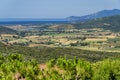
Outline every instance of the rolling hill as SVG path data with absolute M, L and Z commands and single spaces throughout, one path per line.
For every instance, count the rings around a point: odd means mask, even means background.
M 78 49 L 72 48 L 66 48 L 58 47 L 54 48 L 46 47 L 25 47 L 19 46 L 7 45 L 0 43 L 0 54 L 3 53 L 5 54 L 3 55 L 7 55 L 13 53 L 11 54 L 18 53 L 24 55 L 26 59 L 35 58 L 39 63 L 43 63 L 51 59 L 57 59 L 57 58 L 66 56 L 67 59 L 72 59 L 76 56 L 79 59 L 84 59 L 88 61 L 94 62 L 102 60 L 108 58 L 118 58 L 120 57 L 120 53 L 110 52 L 104 52 L 90 51 Z
M 102 28 L 107 30 L 116 31 L 120 31 L 120 15 L 117 15 L 113 16 L 101 18 L 99 18 L 92 20 L 90 20 L 86 22 L 82 23 L 77 23 L 73 24 L 75 27 L 80 29 L 81 28 Z
M 0 26 L 0 34 L 16 34 L 17 31 L 14 30 L 6 27 Z

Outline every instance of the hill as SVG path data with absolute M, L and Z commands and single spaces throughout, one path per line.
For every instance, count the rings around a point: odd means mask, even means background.
M 18 53 L 22 54 L 27 58 L 25 59 L 34 58 L 40 63 L 42 63 L 47 61 L 51 59 L 56 59 L 60 57 L 60 56 L 62 57 L 66 56 L 68 60 L 69 59 L 73 59 L 75 56 L 79 59 L 83 59 L 93 62 L 99 61 L 107 58 L 118 58 L 120 57 L 120 53 L 110 52 L 104 52 L 90 51 L 77 49 L 71 48 L 66 48 L 58 47 L 54 48 L 44 47 L 33 47 L 29 48 L 31 47 L 27 47 L 15 46 L 7 45 L 0 43 L 0 52 L 5 54 Z
M 77 23 L 73 24 L 75 27 L 80 29 L 81 28 L 102 28 L 107 30 L 116 31 L 120 31 L 120 15 L 117 15 L 113 16 L 101 18 L 99 18 L 92 20 L 90 20 L 86 22 L 82 23 Z
M 67 18 L 69 21 L 84 21 L 93 19 L 105 17 L 117 15 L 120 15 L 120 10 L 118 9 L 114 9 L 112 10 L 104 10 L 91 14 L 79 17 L 80 16 L 71 16 Z
M 69 24 L 61 24 L 57 25 L 53 25 L 48 27 L 48 29 L 52 30 L 57 31 L 67 30 L 74 29 L 74 26 Z
M 17 31 L 14 30 L 6 27 L 0 26 L 0 34 L 16 34 Z

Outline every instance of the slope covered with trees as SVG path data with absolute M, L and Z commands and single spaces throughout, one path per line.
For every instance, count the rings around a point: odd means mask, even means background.
M 42 63 L 47 61 L 51 59 L 56 59 L 60 57 L 61 55 L 61 57 L 66 56 L 68 60 L 69 59 L 73 59 L 75 56 L 79 59 L 80 58 L 93 62 L 99 61 L 107 58 L 120 58 L 120 53 L 110 52 L 105 52 L 89 51 L 83 50 L 71 48 L 59 48 L 61 47 L 57 48 L 59 47 L 54 48 L 53 46 L 53 48 L 45 47 L 33 47 L 29 48 L 31 47 L 27 47 L 15 46 L 5 45 L 1 43 L 0 44 L 0 52 L 1 52 L 7 55 L 7 54 L 14 53 L 18 53 L 22 54 L 27 58 L 25 59 L 34 58 L 40 63 Z
M 116 16 L 105 17 L 103 18 L 99 18 L 92 20 L 86 21 L 88 22 L 81 23 L 77 23 L 73 24 L 75 27 L 80 29 L 81 28 L 102 28 L 107 30 L 116 31 L 120 31 L 120 15 L 116 15 Z

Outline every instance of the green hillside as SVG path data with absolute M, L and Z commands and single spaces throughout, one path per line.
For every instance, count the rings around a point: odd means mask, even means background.
M 69 24 L 61 24 L 57 25 L 53 25 L 49 27 L 48 28 L 48 29 L 58 31 L 67 30 L 74 29 L 74 26 Z
M 80 23 L 76 23 L 73 25 L 77 28 L 102 28 L 108 30 L 116 31 L 120 31 L 120 15 L 116 15 L 118 16 L 113 16 L 101 18 L 96 19 L 87 21 L 88 22 Z
M 0 52 L 5 53 L 3 54 L 18 53 L 22 54 L 27 58 L 25 59 L 34 58 L 40 63 L 43 63 L 51 59 L 56 59 L 60 57 L 61 55 L 61 57 L 65 56 L 69 59 L 73 59 L 75 56 L 79 59 L 84 59 L 88 61 L 94 62 L 102 60 L 108 58 L 118 58 L 120 57 L 120 53 L 110 52 L 105 52 L 89 51 L 83 50 L 71 48 L 62 48 L 58 47 L 54 48 L 44 47 L 30 47 L 32 48 L 28 47 L 12 46 L 5 45 L 1 43 L 0 44 Z
M 0 34 L 16 34 L 16 31 L 12 29 L 6 27 L 0 26 Z

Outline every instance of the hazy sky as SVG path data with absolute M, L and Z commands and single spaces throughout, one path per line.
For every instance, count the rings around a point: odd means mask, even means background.
M 96 12 L 101 10 L 108 9 L 120 9 L 120 0 L 0 0 L 0 18 L 59 18 L 71 16 L 80 16 Z

